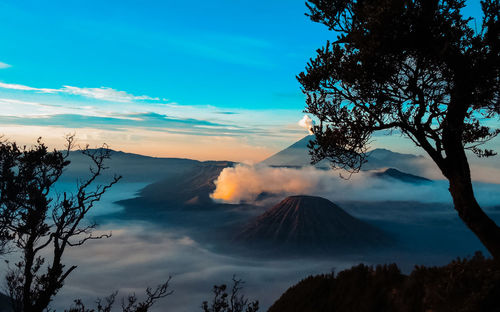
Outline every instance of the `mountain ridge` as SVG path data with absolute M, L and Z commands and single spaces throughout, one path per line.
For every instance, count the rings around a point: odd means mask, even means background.
M 373 172 L 373 176 L 384 179 L 393 179 L 412 184 L 421 184 L 432 183 L 433 181 L 424 177 L 411 174 L 404 172 L 401 171 L 394 168 L 388 168 L 380 172 Z
M 422 161 L 426 158 L 420 155 L 406 154 L 391 151 L 384 148 L 378 148 L 368 152 L 367 161 L 362 167 L 363 171 L 376 170 L 388 168 L 394 168 L 405 173 L 418 175 L 426 169 Z M 273 167 L 279 167 L 298 168 L 310 166 L 314 166 L 319 169 L 331 169 L 329 161 L 325 159 L 314 165 L 310 164 L 310 159 L 309 150 L 307 146 L 310 140 L 314 139 L 314 135 L 308 135 L 284 149 L 265 159 L 260 163 Z

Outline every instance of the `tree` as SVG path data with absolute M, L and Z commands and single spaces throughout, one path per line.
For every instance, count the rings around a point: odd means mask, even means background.
M 313 163 L 326 158 L 338 167 L 357 172 L 366 160 L 371 135 L 378 130 L 396 131 L 409 138 L 426 152 L 449 181 L 449 189 L 456 210 L 463 221 L 476 235 L 496 260 L 500 260 L 500 228 L 484 212 L 475 199 L 466 149 L 481 157 L 491 157 L 496 153 L 480 146 L 500 133 L 487 122 L 498 120 L 500 111 L 500 5 L 498 0 L 481 0 L 484 15 L 477 31 L 474 20 L 462 16 L 461 11 L 465 6 L 465 0 L 309 0 L 307 4 L 312 21 L 322 23 L 337 34 L 337 39 L 317 51 L 317 56 L 309 61 L 304 72 L 297 77 L 307 95 L 306 111 L 316 116 L 320 122 L 312 129 L 316 137 L 309 145 Z
M 74 144 L 74 136 L 68 136 L 66 151 L 49 151 L 46 145 L 39 139 L 34 147 L 19 147 L 16 143 L 0 142 L 0 225 L 3 250 L 20 253 L 21 260 L 10 267 L 6 276 L 8 293 L 12 301 L 14 311 L 33 312 L 42 312 L 48 307 L 53 298 L 61 288 L 69 274 L 77 267 L 73 265 L 68 267 L 63 263 L 63 256 L 67 248 L 84 245 L 89 240 L 99 239 L 112 236 L 109 234 L 94 236 L 91 231 L 96 227 L 96 223 L 86 223 L 85 217 L 89 211 L 108 189 L 120 180 L 121 176 L 116 176 L 106 185 L 94 185 L 97 179 L 106 168 L 104 163 L 110 156 L 110 150 L 105 147 L 94 150 L 86 148 L 80 151 L 91 159 L 90 176 L 79 181 L 75 194 L 52 194 L 54 186 L 70 162 L 68 157 Z
M 169 284 L 171 277 L 164 283 L 157 286 L 154 290 L 148 287 L 146 290 L 146 299 L 139 301 L 136 295 L 132 294 L 127 297 L 127 300 L 123 299 L 121 304 L 122 312 L 147 312 L 157 300 L 171 295 L 174 292 L 168 290 Z M 97 299 L 96 303 L 97 307 L 94 309 L 88 309 L 80 299 L 75 300 L 73 306 L 65 312 L 111 312 L 117 295 L 117 291 L 112 294 L 104 299 Z
M 220 285 L 215 285 L 213 288 L 213 292 L 214 296 L 210 304 L 206 301 L 203 302 L 201 307 L 202 307 L 203 312 L 257 312 L 259 309 L 259 302 L 255 301 L 249 302 L 247 298 L 246 299 L 244 295 L 240 295 L 240 291 L 243 289 L 242 284 L 244 283 L 241 279 L 237 279 L 234 275 L 232 279 L 233 283 L 230 294 L 228 294 L 227 289 L 227 285 L 224 284 Z
M 471 258 L 457 258 L 445 266 L 435 267 L 416 266 L 411 273 L 403 274 L 396 264 L 377 265 L 376 267 L 360 264 L 336 273 L 309 276 L 284 292 L 278 300 L 269 308 L 268 312 L 334 311 L 353 311 L 360 312 L 383 311 L 425 311 L 456 312 L 499 311 L 500 303 L 498 299 L 500 295 L 500 269 L 497 263 L 492 259 L 486 259 L 479 251 Z
M 54 186 L 70 163 L 68 158 L 74 145 L 74 136 L 68 136 L 66 151 L 49 150 L 39 139 L 36 145 L 30 148 L 5 141 L 0 142 L 0 245 L 2 253 L 11 252 L 18 253 L 22 259 L 9 267 L 6 277 L 8 294 L 11 299 L 13 310 L 17 312 L 41 312 L 47 310 L 53 298 L 63 286 L 66 279 L 77 266 L 73 265 L 68 267 L 63 262 L 63 255 L 68 248 L 81 246 L 90 240 L 108 238 L 112 234 L 92 235 L 97 223 L 87 222 L 85 217 L 107 190 L 120 180 L 122 176 L 116 176 L 107 184 L 96 184 L 97 179 L 107 167 L 104 162 L 110 158 L 110 151 L 105 144 L 102 148 L 92 150 L 87 147 L 79 151 L 90 158 L 91 164 L 89 168 L 90 174 L 88 178 L 79 180 L 74 194 L 54 194 Z M 147 298 L 140 302 L 135 295 L 131 295 L 122 303 L 123 312 L 146 312 L 155 301 L 171 294 L 168 290 L 169 278 L 166 283 L 160 285 L 155 289 L 148 288 L 146 292 Z M 97 311 L 110 311 L 116 293 L 102 301 L 98 301 Z M 88 311 L 79 299 L 70 311 Z

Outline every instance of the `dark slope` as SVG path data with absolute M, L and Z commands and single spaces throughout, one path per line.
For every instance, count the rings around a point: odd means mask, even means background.
M 236 240 L 250 246 L 257 246 L 277 248 L 323 251 L 343 252 L 369 246 L 374 247 L 388 244 L 388 239 L 384 233 L 372 226 L 353 217 L 332 202 L 321 197 L 307 196 L 301 195 L 288 197 L 251 222 L 237 235 Z
M 119 203 L 131 212 L 141 210 L 154 209 L 157 213 L 162 210 L 203 207 L 207 207 L 215 204 L 209 195 L 215 190 L 215 181 L 223 169 L 235 165 L 231 162 L 221 161 L 210 161 L 208 162 L 201 162 L 191 168 L 188 168 L 179 173 L 169 174 L 165 174 L 162 180 L 154 183 L 150 184 L 141 190 L 138 197 L 121 201 Z
M 149 185 L 140 192 L 141 197 L 151 202 L 162 202 L 175 203 L 185 205 L 203 205 L 212 204 L 213 202 L 209 195 L 215 190 L 215 186 L 214 182 L 224 168 L 231 167 L 235 163 L 222 161 L 218 162 L 212 161 L 210 162 L 204 162 L 199 164 L 192 169 L 186 172 L 180 174 L 176 174 L 158 182 Z
M 373 173 L 374 176 L 379 178 L 388 179 L 395 179 L 406 183 L 417 184 L 421 184 L 430 183 L 433 181 L 432 180 L 419 176 L 406 173 L 393 168 L 389 168 L 381 172 L 377 172 Z
M 115 151 L 111 151 L 111 158 L 106 161 L 106 165 L 109 169 L 103 172 L 102 180 L 110 179 L 115 174 L 123 176 L 123 182 L 154 182 L 165 178 L 166 176 L 183 174 L 194 169 L 202 163 L 196 160 L 176 158 L 159 158 Z M 73 181 L 78 178 L 88 177 L 89 171 L 89 167 L 91 164 L 90 158 L 77 151 L 72 151 L 69 158 L 71 162 L 63 176 L 63 180 Z

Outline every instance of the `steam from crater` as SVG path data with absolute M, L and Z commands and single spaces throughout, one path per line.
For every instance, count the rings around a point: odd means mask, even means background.
M 438 180 L 428 184 L 415 184 L 407 183 L 391 178 L 380 178 L 373 174 L 373 171 L 362 171 L 353 175 L 347 180 L 339 176 L 339 171 L 318 169 L 311 166 L 299 168 L 270 167 L 262 164 L 252 165 L 239 164 L 234 167 L 225 168 L 215 181 L 216 188 L 210 197 L 216 201 L 235 204 L 244 203 L 258 203 L 261 194 L 275 194 L 283 197 L 291 195 L 312 195 L 324 197 L 334 201 L 411 201 L 445 203 L 452 204 L 448 189 L 448 182 L 444 180 Z M 500 202 L 500 193 L 497 184 L 476 183 L 475 187 L 477 198 L 482 204 L 490 205 Z
M 315 123 L 308 115 L 304 115 L 304 116 L 298 123 L 298 125 L 308 130 L 309 134 L 313 134 L 313 132 L 312 130 L 315 124 Z

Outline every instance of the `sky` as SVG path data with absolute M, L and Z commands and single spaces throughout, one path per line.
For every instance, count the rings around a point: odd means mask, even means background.
M 105 142 L 113 149 L 154 156 L 245 161 L 260 161 L 308 134 L 297 123 L 303 116 L 305 101 L 295 76 L 303 70 L 309 58 L 329 39 L 336 37 L 323 26 L 312 22 L 305 16 L 306 8 L 303 0 L 244 1 L 240 0 L 188 1 L 7 1 L 0 1 L 0 111 L 1 133 L 7 138 L 26 144 L 34 143 L 39 135 L 50 145 L 63 146 L 65 134 L 74 133 L 81 144 L 99 145 Z M 389 139 L 377 143 L 396 150 L 406 150 L 412 145 Z M 479 1 L 471 1 L 466 14 L 480 16 Z

